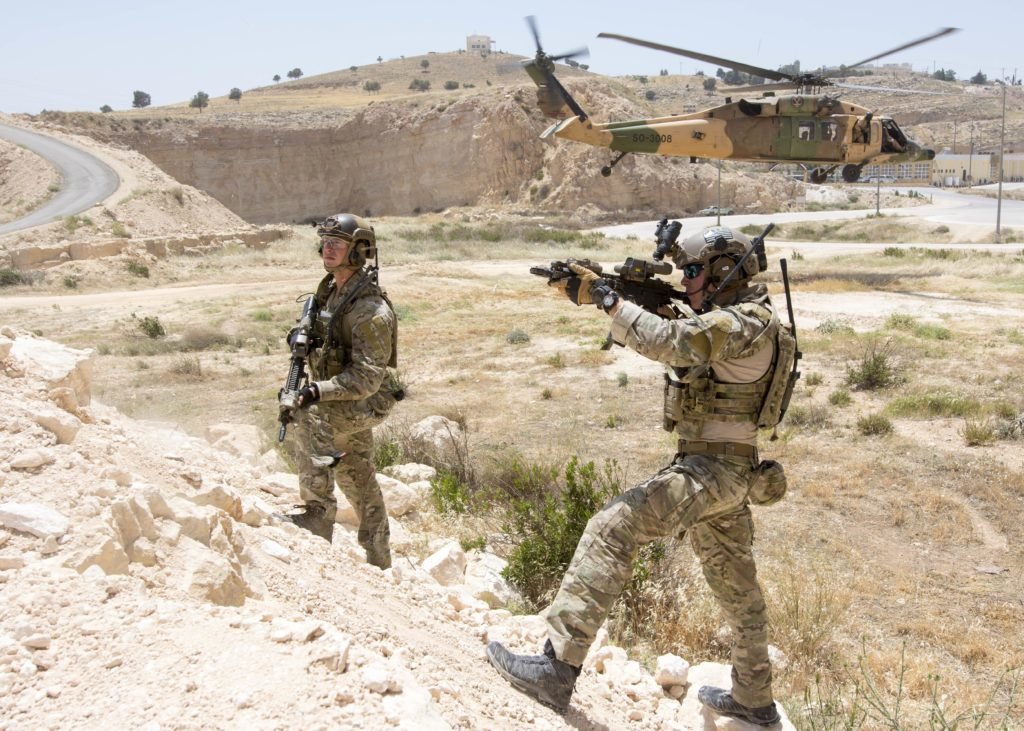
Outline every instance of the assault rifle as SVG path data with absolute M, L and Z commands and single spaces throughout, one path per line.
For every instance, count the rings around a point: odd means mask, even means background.
M 291 358 L 285 385 L 279 392 L 279 415 L 278 420 L 281 424 L 278 435 L 278 442 L 284 442 L 287 426 L 293 421 L 295 412 L 298 407 L 297 398 L 302 388 L 308 384 L 308 376 L 305 367 L 310 351 L 317 347 L 312 331 L 312 327 L 319 314 L 319 308 L 315 296 L 309 295 L 305 302 L 298 324 L 289 334 L 288 341 L 291 348 Z
M 568 265 L 574 263 L 589 269 L 606 281 L 622 298 L 634 303 L 655 314 L 661 307 L 671 304 L 673 299 L 683 299 L 685 295 L 670 284 L 654 277 L 659 274 L 670 274 L 673 266 L 667 262 L 653 262 L 628 256 L 623 264 L 615 265 L 615 274 L 604 273 L 602 266 L 587 259 L 572 259 L 551 262 L 549 267 L 530 267 L 530 273 L 539 276 L 547 277 L 549 283 L 565 280 L 577 276 Z

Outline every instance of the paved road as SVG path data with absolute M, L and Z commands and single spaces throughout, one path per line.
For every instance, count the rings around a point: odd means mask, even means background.
M 960 224 L 988 226 L 995 231 L 997 201 L 983 196 L 960 194 L 953 190 L 923 187 L 919 188 L 889 188 L 905 194 L 911 190 L 926 198 L 931 198 L 931 203 L 916 207 L 880 209 L 887 216 L 912 216 L 937 224 L 953 225 Z M 748 224 L 765 225 L 769 222 L 781 223 L 807 221 L 857 219 L 874 213 L 874 209 L 854 210 L 732 215 L 722 217 L 721 224 L 740 229 Z M 620 237 L 636 236 L 642 240 L 653 240 L 656 221 L 644 221 L 596 229 L 609 236 Z M 1001 229 L 1024 227 L 1024 201 L 1002 200 Z M 682 224 L 681 237 L 700 231 L 703 227 L 715 225 L 716 217 L 679 218 Z M 1004 192 L 1024 185 L 1019 183 L 1003 184 Z M 977 187 L 995 192 L 995 185 Z M 864 192 L 874 191 L 868 186 Z
M 61 190 L 48 201 L 25 217 L 0 225 L 0 235 L 51 222 L 56 218 L 80 213 L 108 197 L 116 191 L 120 183 L 118 175 L 106 164 L 89 153 L 48 136 L 9 126 L 0 124 L 0 138 L 22 146 L 46 159 L 56 167 L 62 177 Z

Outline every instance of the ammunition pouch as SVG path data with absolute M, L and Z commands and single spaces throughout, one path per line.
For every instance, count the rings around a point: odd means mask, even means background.
M 763 506 L 771 505 L 782 499 L 787 489 L 787 482 L 784 470 L 781 464 L 773 460 L 763 460 L 752 473 L 748 498 L 752 504 Z

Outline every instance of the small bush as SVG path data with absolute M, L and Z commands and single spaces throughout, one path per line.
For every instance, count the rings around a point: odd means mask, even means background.
M 863 416 L 857 420 L 857 427 L 859 432 L 866 436 L 879 436 L 888 434 L 893 431 L 893 426 L 890 420 L 883 414 L 876 413 Z
M 466 552 L 477 550 L 483 551 L 486 547 L 487 543 L 487 539 L 483 535 L 475 538 L 465 539 L 460 539 L 460 547 Z
M 558 353 L 552 356 L 551 356 L 546 359 L 546 364 L 553 368 L 561 369 L 566 367 L 566 363 L 561 353 Z
M 185 201 L 185 197 L 184 190 L 181 186 L 177 186 L 169 190 L 171 195 L 180 205 L 184 205 Z
M 0 287 L 14 286 L 22 284 L 27 284 L 31 281 L 26 276 L 19 271 L 11 269 L 0 269 Z
M 206 350 L 213 347 L 227 344 L 229 340 L 228 336 L 224 333 L 216 329 L 206 326 L 197 326 L 186 329 L 181 336 L 181 344 L 182 350 L 191 351 L 199 351 Z
M 460 87 L 459 82 L 451 80 L 445 81 L 443 86 L 445 90 L 456 90 Z
M 918 324 L 917 320 L 913 316 L 902 313 L 894 313 L 885 320 L 885 326 L 887 329 L 908 330 L 913 330 Z
M 169 370 L 176 375 L 199 378 L 203 375 L 201 363 L 197 356 L 179 355 L 172 363 Z
M 70 275 L 63 278 L 63 284 L 65 288 L 70 289 L 77 289 L 79 280 L 75 277 Z
M 993 419 L 989 418 L 983 419 L 966 419 L 963 427 L 958 432 L 967 446 L 980 446 L 992 443 L 998 438 L 998 434 L 997 427 Z
M 470 502 L 469 487 L 452 472 L 445 470 L 440 470 L 430 480 L 430 500 L 435 509 L 440 513 L 449 513 L 462 514 L 466 512 Z
M 851 402 L 851 396 L 848 390 L 844 388 L 834 390 L 830 395 L 828 399 L 830 404 L 834 406 L 841 407 L 848 406 Z
M 906 251 L 904 248 L 896 247 L 886 247 L 883 251 L 883 256 L 887 257 L 898 258 L 902 258 L 906 256 Z
M 623 418 L 616 414 L 612 414 L 607 417 L 605 424 L 605 427 L 609 429 L 613 429 L 617 428 L 623 424 Z
M 543 604 L 557 587 L 567 568 L 588 521 L 607 500 L 620 492 L 614 473 L 615 463 L 608 464 L 600 475 L 592 462 L 581 465 L 574 456 L 566 466 L 559 482 L 558 468 L 526 463 L 516 457 L 506 466 L 505 479 L 497 484 L 511 499 L 512 511 L 506 533 L 522 538 L 509 557 L 503 576 L 530 601 L 537 605 Z
M 140 318 L 133 312 L 132 317 L 136 322 L 137 327 L 150 339 L 156 339 L 166 335 L 166 330 L 162 324 L 156 316 L 145 316 Z
M 858 364 L 847 368 L 847 385 L 859 390 L 876 390 L 895 385 L 903 381 L 893 361 L 891 353 L 892 347 L 888 341 L 882 345 L 872 342 L 867 349 Z
M 118 221 L 114 221 L 111 230 L 112 235 L 121 238 L 131 238 L 131 234 L 127 230 L 122 222 Z
M 513 345 L 524 344 L 530 342 L 530 336 L 523 330 L 515 328 L 506 335 L 506 342 Z
M 855 332 L 852 326 L 841 320 L 828 318 L 819 323 L 815 330 L 817 332 L 825 335 L 846 334 L 852 334 Z
M 898 417 L 964 417 L 976 414 L 982 409 L 979 401 L 943 391 L 934 391 L 918 394 L 913 394 L 897 397 L 886 405 L 886 412 Z
M 385 467 L 397 464 L 402 455 L 401 447 L 397 439 L 391 438 L 379 439 L 375 441 L 374 462 L 377 470 L 380 471 Z
M 807 386 L 811 386 L 811 387 L 819 385 L 823 382 L 823 375 L 817 372 L 812 372 L 807 374 L 804 378 L 804 382 Z
M 791 426 L 812 430 L 820 429 L 829 425 L 831 418 L 831 411 L 825 404 L 814 403 L 807 406 L 799 405 L 791 405 L 786 414 L 785 419 L 786 423 Z
M 619 372 L 617 375 L 617 383 L 618 387 L 622 388 L 626 388 L 628 386 L 629 378 L 627 372 Z
M 551 400 L 553 396 L 553 391 L 549 388 L 544 388 L 541 393 L 541 400 Z
M 150 274 L 149 268 L 144 264 L 134 261 L 129 261 L 126 265 L 127 271 L 134 276 L 142 278 L 149 278 Z
M 269 322 L 273 320 L 273 315 L 271 311 L 267 309 L 260 309 L 252 312 L 251 317 L 254 321 L 261 322 Z

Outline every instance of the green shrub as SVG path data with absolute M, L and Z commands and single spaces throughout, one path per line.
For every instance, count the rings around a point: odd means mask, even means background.
M 252 312 L 251 315 L 252 319 L 258 322 L 269 322 L 273 320 L 273 313 L 268 309 L 259 309 Z
M 906 251 L 904 248 L 896 247 L 886 247 L 883 251 L 883 256 L 897 258 L 902 258 L 906 256 Z
M 823 377 L 821 373 L 815 372 L 810 372 L 805 375 L 804 380 L 805 385 L 813 387 L 819 385 L 823 382 Z
M 63 284 L 65 288 L 70 289 L 77 289 L 79 280 L 74 276 L 69 276 L 63 277 Z
M 121 238 L 131 238 L 131 234 L 127 230 L 122 222 L 118 221 L 114 221 L 111 229 L 111 233 L 115 236 Z
M 902 313 L 893 313 L 885 320 L 885 328 L 889 329 L 906 330 L 913 330 L 918 324 L 917 320 L 913 316 Z
M 543 604 L 557 587 L 567 568 L 588 521 L 605 502 L 621 490 L 613 476 L 615 465 L 610 462 L 600 476 L 592 462 L 581 465 L 577 457 L 573 457 L 565 467 L 560 485 L 556 468 L 524 463 L 517 459 L 510 464 L 506 483 L 500 486 L 512 500 L 512 511 L 506 533 L 522 538 L 509 557 L 503 576 L 535 605 Z
M 822 428 L 829 425 L 831 417 L 831 411 L 825 404 L 814 403 L 807 406 L 801 405 L 791 405 L 786 414 L 785 421 L 787 425 L 812 430 Z
M 851 397 L 849 391 L 844 388 L 838 388 L 830 394 L 828 399 L 830 404 L 839 407 L 843 407 L 849 405 L 851 402 Z
M 893 426 L 890 420 L 883 414 L 878 413 L 871 414 L 858 418 L 857 423 L 858 432 L 866 436 L 877 436 L 889 434 L 893 431 Z
M 0 287 L 16 286 L 17 285 L 30 283 L 30 281 L 24 274 L 19 271 L 11 269 L 0 269 Z
M 229 339 L 226 334 L 214 328 L 206 326 L 196 326 L 186 329 L 181 336 L 181 346 L 182 350 L 191 351 L 199 351 L 206 350 L 213 347 L 225 345 L 229 343 Z
M 566 367 L 566 363 L 561 353 L 557 353 L 551 356 L 546 359 L 546 364 L 553 368 L 561 369 Z
M 553 395 L 551 388 L 544 388 L 541 393 L 541 400 L 548 400 L 552 399 Z
M 443 86 L 445 90 L 455 90 L 459 88 L 459 82 L 451 80 L 445 81 Z
M 876 390 L 888 387 L 902 382 L 902 378 L 898 372 L 891 354 L 892 347 L 889 341 L 880 345 L 876 341 L 870 344 L 858 364 L 847 368 L 846 384 L 856 389 L 863 390 Z
M 139 318 L 134 312 L 131 317 L 136 323 L 137 327 L 150 339 L 154 339 L 162 337 L 166 335 L 166 331 L 164 327 L 156 316 L 146 316 Z
M 530 342 L 530 336 L 525 331 L 515 328 L 506 335 L 506 342 L 510 344 L 524 344 Z
M 126 265 L 127 271 L 133 275 L 142 278 L 149 278 L 150 274 L 149 268 L 144 264 L 134 261 L 129 261 Z
M 397 464 L 402 455 L 401 446 L 397 439 L 391 438 L 375 440 L 374 463 L 377 470 L 380 471 L 385 467 Z
M 979 401 L 944 391 L 935 391 L 917 394 L 911 394 L 898 397 L 889 402 L 885 408 L 888 413 L 898 417 L 965 417 L 979 413 L 981 406 Z
M 446 470 L 439 470 L 430 480 L 430 499 L 433 506 L 439 513 L 451 513 L 462 514 L 466 512 L 470 502 L 469 486 L 458 478 L 453 472 Z
M 486 547 L 487 543 L 486 537 L 480 535 L 479 537 L 460 540 L 460 547 L 466 552 L 477 550 L 483 551 Z
M 619 372 L 617 375 L 617 383 L 620 388 L 627 388 L 629 380 L 627 372 Z

